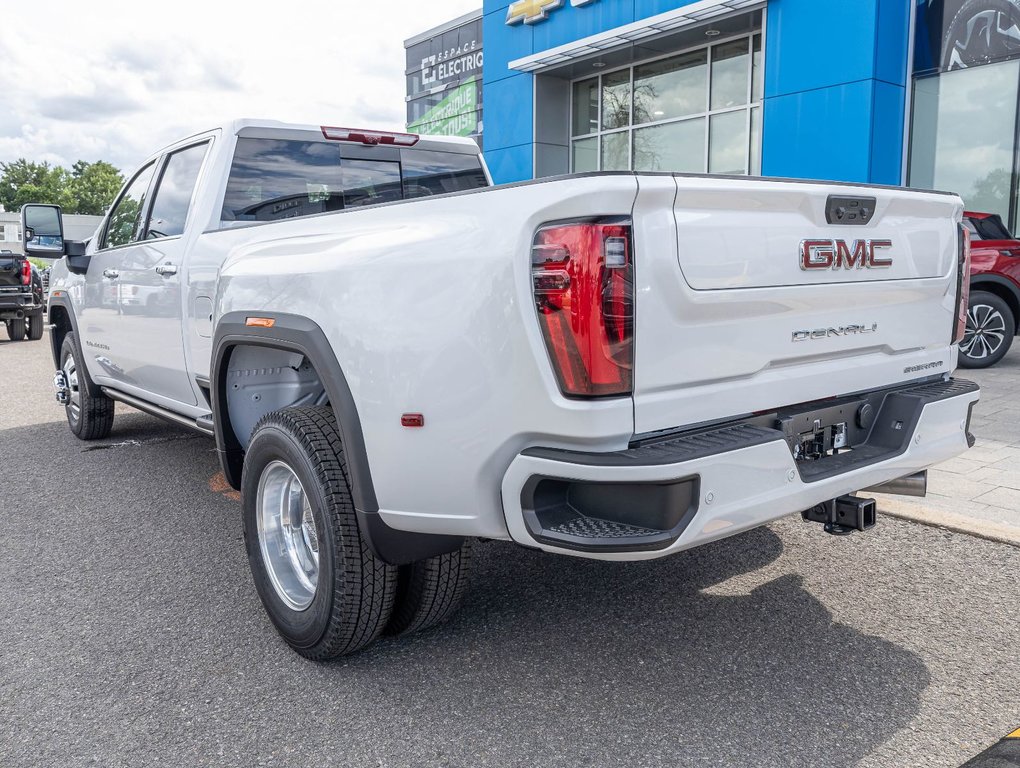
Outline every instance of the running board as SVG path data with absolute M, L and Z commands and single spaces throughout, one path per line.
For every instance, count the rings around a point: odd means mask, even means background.
M 214 437 L 212 422 L 210 416 L 205 416 L 194 419 L 182 415 L 158 405 L 153 404 L 122 392 L 106 387 L 101 387 L 101 391 L 112 399 L 122 402 L 149 414 L 200 433 L 209 437 Z

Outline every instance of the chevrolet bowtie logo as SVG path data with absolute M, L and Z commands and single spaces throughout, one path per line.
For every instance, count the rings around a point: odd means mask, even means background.
M 530 25 L 548 18 L 549 12 L 558 8 L 563 4 L 563 0 L 518 0 L 509 5 L 506 24 L 514 24 L 522 21 Z

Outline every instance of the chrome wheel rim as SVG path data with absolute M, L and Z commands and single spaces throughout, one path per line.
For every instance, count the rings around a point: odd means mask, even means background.
M 971 359 L 982 360 L 994 355 L 1000 349 L 1006 338 L 1006 326 L 1005 319 L 1001 313 L 992 306 L 984 304 L 975 304 L 968 309 L 966 326 L 964 338 L 960 345 L 961 351 Z
M 319 554 L 318 534 L 311 507 L 299 479 L 290 467 L 277 459 L 266 466 L 259 480 L 256 505 L 257 526 L 261 555 L 271 582 L 279 598 L 290 608 L 297 611 L 306 610 L 313 600 L 317 589 Z
M 81 406 L 81 394 L 76 364 L 73 355 L 69 355 L 62 368 L 67 383 L 69 399 L 66 406 L 70 415 L 72 421 L 77 422 L 80 416 Z

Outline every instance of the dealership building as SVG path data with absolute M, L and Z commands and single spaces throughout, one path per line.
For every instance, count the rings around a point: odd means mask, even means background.
M 764 175 L 913 186 L 957 191 L 971 209 L 998 213 L 1015 229 L 1018 222 L 1020 50 L 1020 0 L 518 0 L 486 0 L 481 11 L 408 41 L 408 127 L 414 131 L 482 136 L 481 105 L 485 102 L 484 153 L 495 181 L 504 183 L 570 172 L 625 170 Z M 464 46 L 475 46 L 480 73 L 463 64 L 439 70 L 439 65 L 470 53 Z

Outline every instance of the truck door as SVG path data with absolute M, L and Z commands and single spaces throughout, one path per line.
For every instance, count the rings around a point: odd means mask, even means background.
M 95 314 L 102 319 L 105 340 L 96 339 L 103 347 L 97 353 L 85 346 L 84 353 L 99 363 L 100 372 L 131 393 L 135 391 L 185 405 L 197 404 L 184 355 L 182 276 L 185 225 L 200 170 L 208 148 L 208 141 L 171 152 L 149 169 L 150 183 L 143 187 L 141 174 L 131 185 L 112 212 L 102 247 L 89 269 L 89 278 L 103 282 L 102 298 Z M 147 191 L 136 193 L 135 186 Z

